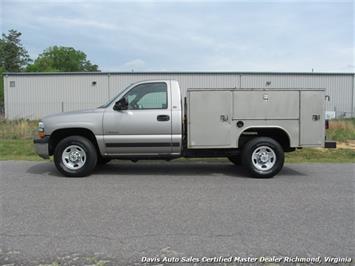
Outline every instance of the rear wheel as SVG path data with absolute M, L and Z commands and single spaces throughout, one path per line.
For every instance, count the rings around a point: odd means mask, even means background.
M 95 147 L 91 141 L 84 137 L 80 136 L 70 136 L 60 141 L 56 147 L 54 153 L 54 161 L 57 169 L 64 175 L 70 177 L 82 177 L 91 174 L 96 165 L 97 161 L 97 153 Z
M 274 176 L 282 169 L 284 162 L 284 154 L 283 150 L 281 146 L 278 142 L 271 138 L 265 137 L 259 137 L 251 140 L 244 145 L 242 152 L 242 160 L 244 165 L 248 170 L 252 176 L 259 178 L 269 178 Z

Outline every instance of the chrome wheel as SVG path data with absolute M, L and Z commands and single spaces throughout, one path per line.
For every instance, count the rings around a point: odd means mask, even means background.
M 273 149 L 267 146 L 261 146 L 256 148 L 252 154 L 252 162 L 255 168 L 261 171 L 267 171 L 271 169 L 275 164 L 276 160 L 276 155 Z
M 87 158 L 86 153 L 83 148 L 77 145 L 71 145 L 64 149 L 64 150 L 62 154 L 62 161 L 64 165 L 64 166 L 71 170 L 76 170 L 82 168 L 85 163 Z

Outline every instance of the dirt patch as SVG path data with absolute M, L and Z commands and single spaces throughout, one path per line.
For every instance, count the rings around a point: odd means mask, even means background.
M 345 142 L 337 142 L 337 148 L 350 149 L 355 150 L 355 140 L 349 140 Z

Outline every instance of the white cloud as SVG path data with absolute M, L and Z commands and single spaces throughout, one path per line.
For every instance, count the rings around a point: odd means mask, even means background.
M 141 59 L 135 59 L 130 61 L 129 61 L 125 63 L 120 67 L 119 68 L 125 71 L 130 71 L 132 70 L 137 71 L 141 70 L 145 68 L 145 62 Z
M 339 69 L 354 64 L 354 40 L 353 27 L 354 15 L 350 2 L 335 3 L 327 3 L 315 1 L 306 4 L 300 1 L 228 1 L 224 2 L 210 1 L 186 1 L 182 3 L 173 1 L 135 1 L 131 2 L 121 1 L 86 1 L 58 2 L 36 1 L 26 2 L 5 0 L 4 13 L 2 23 L 3 29 L 16 28 L 23 33 L 24 43 L 32 55 L 52 45 L 61 45 L 72 46 L 85 52 L 91 61 L 98 64 L 102 70 L 186 70 L 244 70 L 307 71 L 313 68 L 329 71 Z M 344 71 L 354 71 L 347 67 Z
M 38 21 L 42 23 L 50 23 L 65 27 L 81 27 L 93 29 L 97 28 L 98 29 L 113 30 L 117 27 L 113 24 L 91 19 L 81 18 L 75 18 L 55 17 L 47 17 L 41 16 L 43 17 L 38 17 Z

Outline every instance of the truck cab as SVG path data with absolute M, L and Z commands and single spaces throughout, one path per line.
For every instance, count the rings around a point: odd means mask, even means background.
M 180 89 L 177 81 L 165 80 L 160 80 L 154 81 L 145 81 L 130 87 L 120 94 L 118 98 L 105 108 L 103 115 L 103 154 L 106 156 L 135 156 L 139 157 L 148 156 L 172 156 L 180 155 L 182 143 L 182 129 L 181 98 Z

